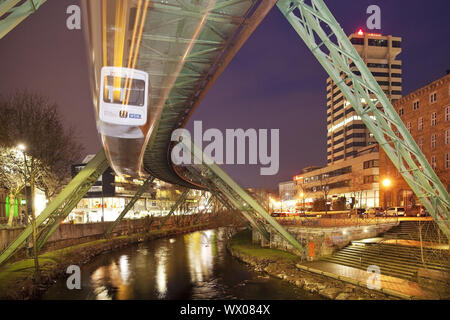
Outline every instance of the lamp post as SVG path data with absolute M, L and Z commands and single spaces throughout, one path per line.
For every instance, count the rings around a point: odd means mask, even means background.
M 35 190 L 34 186 L 35 182 L 34 170 L 32 169 L 30 173 L 30 183 L 31 199 L 30 203 L 32 216 L 32 224 L 33 232 L 32 236 L 33 240 L 33 256 L 35 265 L 36 277 L 35 279 L 38 283 L 40 280 L 40 276 L 38 256 L 37 237 L 37 233 L 36 218 L 34 202 L 34 194 Z M 26 146 L 20 143 L 17 147 L 22 153 L 24 157 L 25 173 L 25 188 L 26 190 L 27 176 L 28 172 L 26 154 L 25 155 Z M 28 204 L 27 209 L 28 211 Z
M 29 217 L 28 210 L 28 204 L 27 185 L 27 165 L 25 152 L 26 148 L 25 145 L 21 144 L 20 143 L 17 147 L 18 151 L 19 149 L 21 153 L 22 152 L 24 159 L 24 172 L 25 192 L 26 208 L 25 213 L 26 219 L 27 224 L 28 222 Z
M 305 213 L 305 202 L 304 204 L 305 196 L 303 192 L 301 194 L 300 192 L 300 197 L 302 200 L 302 212 Z
M 386 192 L 389 188 L 391 186 L 392 182 L 390 178 L 384 178 L 382 181 L 383 188 L 384 198 L 384 207 L 385 211 L 387 209 L 387 205 Z

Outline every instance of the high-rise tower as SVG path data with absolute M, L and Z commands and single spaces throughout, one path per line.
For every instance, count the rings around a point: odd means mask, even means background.
M 376 142 L 372 135 L 352 107 L 346 100 L 342 93 L 334 82 L 329 77 L 327 80 L 327 156 L 328 164 L 352 158 L 355 156 L 360 148 L 365 147 Z M 401 98 L 402 94 L 402 61 L 395 58 L 402 52 L 401 43 L 402 39 L 400 37 L 386 36 L 380 34 L 368 33 L 361 30 L 350 35 L 349 39 L 356 49 L 388 97 L 392 102 Z M 350 84 L 350 80 L 346 80 L 346 84 Z

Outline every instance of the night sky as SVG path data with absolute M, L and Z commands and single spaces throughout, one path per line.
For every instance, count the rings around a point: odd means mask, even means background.
M 259 176 L 259 166 L 225 166 L 226 171 L 242 185 L 276 189 L 279 182 L 290 180 L 305 167 L 311 165 L 322 165 L 326 163 L 326 73 L 278 10 L 274 8 L 262 23 L 215 84 L 190 120 L 202 120 L 204 131 L 208 128 L 230 129 L 239 128 L 280 128 L 280 170 L 277 176 Z M 72 4 L 80 4 L 74 0 L 50 0 L 0 41 L 0 93 L 5 94 L 24 89 L 42 94 L 59 104 L 65 121 L 78 127 L 77 135 L 84 144 L 87 153 L 96 153 L 101 146 L 95 126 L 93 109 L 89 89 L 85 46 L 82 31 L 69 31 L 66 27 L 66 8 Z M 328 0 L 326 2 L 348 35 L 366 24 L 366 7 L 373 4 L 380 5 L 382 12 L 382 33 L 403 37 L 403 52 L 399 58 L 403 60 L 403 93 L 407 94 L 444 75 L 446 70 L 450 68 L 450 23 L 449 19 L 450 1 L 446 0 L 382 0 Z

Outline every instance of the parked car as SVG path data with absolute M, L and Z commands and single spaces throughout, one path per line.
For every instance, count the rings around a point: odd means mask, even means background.
M 381 216 L 383 213 L 383 211 L 381 207 L 371 207 L 373 208 L 368 208 L 365 212 L 367 215 L 372 216 Z
M 349 214 L 351 214 L 355 215 L 356 214 L 358 216 L 364 216 L 365 214 L 365 209 L 359 208 L 354 208 L 356 209 L 352 209 Z
M 424 208 L 422 208 L 424 207 L 420 208 L 418 214 L 417 212 L 417 217 L 429 217 L 430 215 L 428 211 Z
M 278 212 L 272 212 L 271 215 L 273 217 L 280 217 L 280 213 Z
M 270 215 L 272 215 L 272 217 L 285 217 L 287 216 L 286 212 L 274 212 Z
M 388 216 L 405 216 L 406 212 L 405 208 L 403 207 L 390 207 L 385 211 L 385 215 Z

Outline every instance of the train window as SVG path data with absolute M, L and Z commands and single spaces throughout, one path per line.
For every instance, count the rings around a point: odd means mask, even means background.
M 145 100 L 145 81 L 137 79 L 118 78 L 111 76 L 106 76 L 104 80 L 106 93 L 104 97 L 104 102 L 118 104 L 124 104 L 143 107 Z
M 105 123 L 120 125 L 135 126 L 141 126 L 147 124 L 147 110 L 149 95 L 148 73 L 140 70 L 118 67 L 103 67 L 101 71 L 101 81 L 100 100 L 99 119 Z

